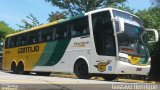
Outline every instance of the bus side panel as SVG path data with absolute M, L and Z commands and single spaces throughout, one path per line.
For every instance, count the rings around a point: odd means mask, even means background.
M 39 59 L 39 60 L 36 65 L 36 67 L 32 70 L 35 71 L 43 71 L 47 72 L 45 71 L 52 72 L 67 72 L 69 68 L 68 69 L 69 65 L 69 62 L 68 64 L 69 58 L 68 53 L 70 53 L 66 51 L 68 46 L 70 42 L 70 39 L 66 39 L 68 38 L 60 40 L 59 40 L 47 43 L 47 44 L 42 54 Z
M 42 54 L 41 58 L 43 62 L 45 59 L 48 63 L 50 59 L 50 65 L 39 65 L 38 63 L 42 61 L 40 60 L 38 61 L 37 66 L 32 70 L 35 71 L 40 71 L 44 72 L 42 71 L 49 72 L 64 72 L 69 73 L 69 72 L 73 73 L 74 67 L 74 65 L 77 59 L 81 58 L 85 59 L 88 64 L 89 68 L 91 66 L 89 66 L 91 62 L 90 57 L 91 57 L 90 54 L 91 49 L 90 44 L 90 40 L 89 36 L 84 37 L 86 38 L 78 37 L 72 38 L 71 40 L 64 42 L 66 41 L 62 41 L 61 45 L 55 45 L 58 46 L 59 47 L 58 50 L 54 49 L 54 45 L 50 45 L 53 47 L 47 50 L 51 50 L 53 49 L 53 52 L 57 52 L 55 54 L 53 53 L 54 57 L 55 58 L 47 59 L 52 56 L 50 56 L 42 58 L 43 56 Z M 61 54 L 58 52 L 62 51 L 59 49 L 64 49 L 62 50 L 64 54 L 61 55 L 61 58 L 59 58 L 57 63 L 55 64 L 53 64 L 54 62 L 57 58 L 58 55 Z M 65 49 L 64 47 L 65 45 Z M 56 57 L 55 55 L 56 55 L 57 55 Z M 45 53 L 45 50 L 44 51 Z M 89 69 L 90 71 L 90 68 Z
M 90 66 L 91 60 L 90 59 L 91 55 L 90 54 L 91 50 L 90 43 L 90 36 L 88 36 L 84 38 L 82 37 L 80 37 L 72 38 L 71 42 L 68 48 L 68 51 L 70 51 L 69 57 L 70 56 L 69 64 L 70 72 L 73 73 L 74 71 L 73 72 L 74 68 L 75 62 L 80 58 L 84 60 L 85 60 L 88 65 L 89 68 Z M 90 67 L 89 70 L 90 72 Z
M 39 44 L 31 45 L 19 47 L 8 49 L 4 49 L 3 62 L 3 69 L 6 70 L 11 70 L 11 65 L 13 61 L 15 61 L 17 65 L 18 65 L 18 64 L 21 60 L 24 64 L 24 68 L 25 66 L 24 70 L 27 71 L 32 71 L 32 70 L 39 59 L 41 55 L 42 51 L 43 52 L 45 45 L 45 43 L 43 43 Z

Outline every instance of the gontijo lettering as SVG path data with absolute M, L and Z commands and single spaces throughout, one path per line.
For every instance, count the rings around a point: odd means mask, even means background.
M 28 47 L 19 48 L 18 50 L 18 54 L 24 53 L 37 52 L 39 51 L 39 46 L 37 45 L 38 46 Z

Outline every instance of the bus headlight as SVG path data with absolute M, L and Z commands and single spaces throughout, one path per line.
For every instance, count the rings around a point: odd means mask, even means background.
M 119 61 L 121 61 L 125 62 L 130 63 L 129 59 L 128 58 L 120 57 L 119 56 Z

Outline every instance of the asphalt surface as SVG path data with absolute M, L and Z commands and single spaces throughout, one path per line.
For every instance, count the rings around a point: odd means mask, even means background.
M 88 80 L 72 78 L 57 77 L 49 76 L 38 76 L 33 74 L 31 75 L 23 75 L 13 74 L 8 72 L 0 71 L 0 90 L 142 90 L 149 90 L 149 88 L 145 89 L 144 88 L 143 86 L 147 86 L 149 84 L 143 83 L 128 83 L 112 81 L 93 80 Z M 155 84 L 149 86 L 153 86 L 156 87 L 152 89 L 152 87 L 150 90 L 159 90 L 160 90 L 158 85 L 153 85 Z M 141 89 L 140 86 L 135 86 L 137 85 L 141 85 Z

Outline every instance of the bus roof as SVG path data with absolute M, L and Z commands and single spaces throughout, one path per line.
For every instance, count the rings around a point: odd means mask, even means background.
M 43 28 L 54 25 L 64 22 L 70 21 L 81 17 L 85 16 L 85 14 L 80 14 L 80 15 L 69 18 L 65 19 L 62 19 L 55 21 L 45 24 L 38 26 L 30 28 L 32 29 L 25 30 L 12 34 L 7 35 L 6 37 L 9 37 L 21 34 L 32 31 Z
M 120 10 L 121 9 L 111 8 L 102 8 L 104 9 L 99 9 L 91 11 L 86 13 L 85 15 L 87 15 L 91 13 L 95 13 L 108 10 L 114 10 L 126 13 L 136 17 L 139 18 L 139 17 L 126 11 Z
M 34 27 L 30 29 L 26 30 L 16 33 L 7 35 L 6 37 L 14 36 L 20 34 L 21 34 L 32 31 L 43 28 L 57 24 L 68 21 L 74 20 L 74 19 L 82 17 L 87 15 L 91 13 L 94 13 L 108 10 L 115 10 L 120 11 L 126 13 L 127 13 L 136 17 L 138 18 L 140 18 L 135 15 L 128 12 L 113 8 L 104 8 L 102 9 L 101 9 L 90 11 L 84 14 L 80 14 L 80 15 L 65 19 L 62 19 L 55 21 L 49 23 Z

